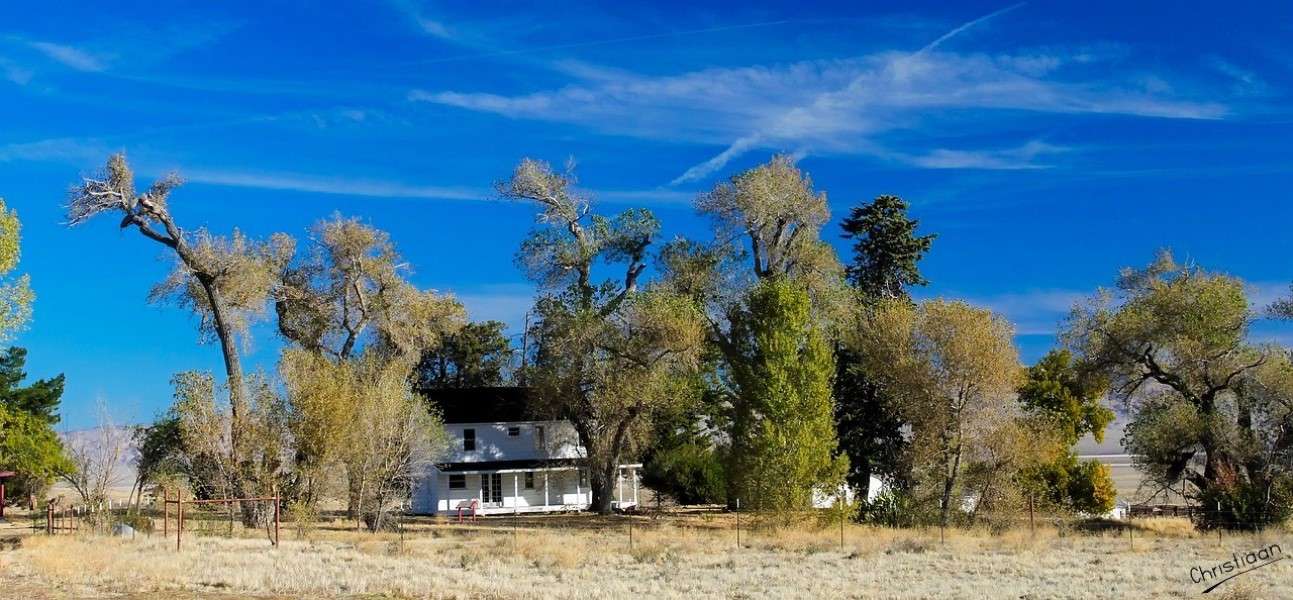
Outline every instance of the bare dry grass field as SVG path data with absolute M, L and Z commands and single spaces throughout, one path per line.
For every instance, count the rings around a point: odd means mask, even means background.
M 1053 528 L 1021 529 L 993 535 L 985 531 L 949 531 L 943 544 L 938 532 L 847 526 L 841 546 L 839 526 L 744 529 L 738 548 L 731 514 L 697 514 L 654 519 L 634 517 L 633 544 L 629 546 L 627 518 L 535 517 L 515 523 L 505 518 L 472 525 L 414 523 L 404 535 L 355 533 L 339 523 L 304 532 L 284 527 L 282 548 L 272 549 L 261 532 L 242 532 L 243 537 L 186 534 L 183 551 L 175 552 L 173 537 L 136 535 L 135 539 L 80 535 L 10 537 L 0 554 L 0 597 L 43 599 L 68 598 L 192 599 L 358 597 L 431 598 L 548 598 L 553 597 L 660 598 L 1181 598 L 1197 596 L 1206 586 L 1191 582 L 1191 566 L 1210 567 L 1243 553 L 1277 544 L 1293 553 L 1293 537 L 1286 531 L 1218 537 L 1196 533 L 1187 522 L 1163 519 L 1140 522 L 1132 540 L 1120 532 L 1062 534 Z M 1285 560 L 1244 575 L 1218 588 L 1213 597 L 1250 598 L 1293 598 L 1293 560 Z

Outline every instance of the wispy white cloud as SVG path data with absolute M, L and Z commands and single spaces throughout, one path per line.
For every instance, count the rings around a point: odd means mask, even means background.
M 0 75 L 6 80 L 14 84 L 21 86 L 25 86 L 32 80 L 33 72 L 29 69 L 23 67 L 9 59 L 4 57 L 0 57 Z
M 1228 105 L 1188 94 L 1189 85 L 1164 85 L 1168 79 L 1128 68 L 1125 57 L 1090 48 L 1056 48 L 1000 54 L 946 52 L 947 35 L 916 52 L 885 51 L 852 58 L 729 68 L 712 68 L 678 74 L 648 75 L 590 65 L 562 63 L 563 71 L 574 79 L 565 87 L 516 95 L 448 90 L 413 90 L 409 99 L 522 119 L 576 124 L 607 134 L 723 147 L 717 155 L 687 169 L 671 183 L 676 184 L 707 178 L 735 158 L 751 150 L 797 148 L 819 153 L 866 154 L 925 168 L 1015 169 L 1037 166 L 1032 159 L 1060 150 L 1035 140 L 1018 140 L 1014 149 L 946 148 L 946 139 L 983 133 L 1022 113 L 1055 114 L 1105 114 L 1178 119 L 1220 119 L 1230 114 Z M 887 134 L 904 133 L 903 148 L 890 149 Z M 918 135 L 936 128 L 941 143 L 933 144 Z
M 87 51 L 68 45 L 42 41 L 32 41 L 28 43 L 31 47 L 53 60 L 73 69 L 88 72 L 100 72 L 106 69 L 105 61 L 102 57 Z
M 297 173 L 196 169 L 182 171 L 181 176 L 187 181 L 211 185 L 384 198 L 411 198 L 460 201 L 496 201 L 500 198 L 494 190 L 482 187 L 417 184 L 398 180 L 340 176 L 325 176 Z M 595 199 L 604 203 L 644 206 L 685 204 L 693 199 L 695 193 L 669 189 L 630 189 L 600 190 L 586 190 Z M 0 147 L 0 160 L 5 155 Z
M 182 172 L 183 178 L 191 182 L 225 186 L 359 196 L 391 198 L 417 198 L 451 200 L 482 200 L 491 199 L 491 195 L 485 190 L 475 188 L 413 184 L 387 180 L 324 176 L 292 173 L 268 173 L 195 169 Z
M 1214 55 L 1207 58 L 1205 64 L 1231 80 L 1231 91 L 1237 95 L 1250 96 L 1256 96 L 1266 93 L 1269 89 L 1268 85 L 1256 74 L 1233 63 Z
M 1037 140 L 1016 147 L 1001 149 L 975 150 L 936 149 L 922 155 L 907 155 L 896 152 L 892 158 L 920 167 L 934 169 L 980 169 L 1007 170 L 1044 168 L 1049 166 L 1036 161 L 1041 157 L 1066 152 L 1068 148 L 1053 145 Z
M 23 142 L 0 145 L 0 162 L 19 161 L 88 163 L 101 160 L 111 152 L 110 147 L 103 141 L 91 138 L 72 138 L 53 138 L 28 142 Z
M 966 22 L 945 33 L 922 48 L 917 54 L 924 54 L 932 51 L 953 38 L 971 29 L 998 17 L 1015 10 L 1025 5 L 1027 3 L 1020 2 Z

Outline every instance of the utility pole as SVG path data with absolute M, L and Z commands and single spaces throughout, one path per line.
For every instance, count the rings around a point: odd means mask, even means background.
M 531 310 L 527 310 L 524 316 L 524 322 L 522 336 L 522 349 L 519 382 L 524 386 L 526 382 L 526 370 L 528 355 L 528 335 L 530 327 Z

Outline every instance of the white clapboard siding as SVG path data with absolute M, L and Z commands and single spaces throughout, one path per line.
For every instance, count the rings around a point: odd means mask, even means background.
M 570 423 L 563 421 L 528 421 L 524 422 L 479 423 L 457 423 L 445 425 L 450 439 L 450 447 L 447 455 L 440 461 L 453 463 L 541 459 L 569 459 L 582 457 L 582 451 L 578 444 L 576 432 Z M 464 429 L 473 429 L 475 433 L 475 449 L 471 451 L 464 450 Z M 541 447 L 536 434 L 539 427 L 544 429 L 544 442 Z M 513 427 L 519 428 L 519 436 L 508 436 L 508 430 Z

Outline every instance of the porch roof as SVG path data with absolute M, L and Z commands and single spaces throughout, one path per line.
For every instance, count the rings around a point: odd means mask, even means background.
M 584 461 L 580 459 L 532 459 L 528 460 L 515 460 L 445 463 L 436 466 L 443 473 L 464 474 L 532 472 L 545 471 L 563 471 L 572 470 L 582 467 Z M 622 468 L 638 469 L 642 467 L 640 463 L 618 465 Z

